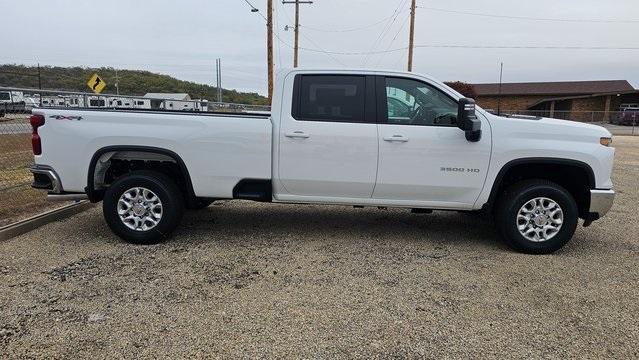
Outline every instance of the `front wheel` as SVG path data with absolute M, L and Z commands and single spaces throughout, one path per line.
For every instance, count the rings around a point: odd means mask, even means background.
M 578 221 L 578 210 L 576 202 L 570 193 L 562 187 L 552 182 L 544 180 L 527 180 L 512 185 L 503 193 L 497 206 L 496 219 L 496 226 L 501 236 L 507 244 L 516 250 L 526 253 L 535 254 L 546 254 L 551 253 L 561 248 L 573 237 Z
M 154 244 L 166 239 L 179 224 L 184 212 L 184 201 L 180 191 L 172 180 L 163 174 L 156 172 L 143 170 L 132 172 L 117 179 L 106 191 L 103 203 L 103 211 L 106 222 L 114 233 L 128 242 L 138 244 Z

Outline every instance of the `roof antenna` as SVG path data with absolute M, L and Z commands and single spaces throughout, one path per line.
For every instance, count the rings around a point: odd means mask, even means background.
M 497 115 L 500 116 L 501 98 L 502 88 L 502 84 L 503 66 L 503 62 L 501 62 L 500 65 L 499 87 L 498 94 L 497 111 Z

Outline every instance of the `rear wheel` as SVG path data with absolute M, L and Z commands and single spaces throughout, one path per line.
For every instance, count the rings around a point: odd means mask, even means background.
M 170 234 L 180 223 L 184 210 L 184 201 L 180 191 L 172 180 L 163 174 L 145 170 L 132 172 L 117 179 L 106 191 L 103 203 L 103 211 L 106 222 L 114 233 L 128 242 L 138 244 L 150 244 L 157 243 L 167 238 Z
M 578 220 L 578 210 L 576 202 L 570 193 L 562 187 L 552 182 L 544 180 L 526 180 L 511 186 L 503 193 L 497 206 L 496 225 L 501 236 L 508 245 L 521 252 L 533 254 L 545 254 L 554 252 L 564 246 L 572 237 L 575 231 Z

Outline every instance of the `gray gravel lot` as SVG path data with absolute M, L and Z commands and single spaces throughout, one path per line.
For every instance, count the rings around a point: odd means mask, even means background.
M 614 178 L 619 195 L 612 212 L 589 228 L 579 228 L 571 243 L 555 255 L 535 256 L 513 253 L 498 241 L 490 225 L 453 211 L 418 216 L 403 210 L 354 209 L 350 207 L 273 205 L 244 202 L 222 202 L 202 211 L 188 214 L 174 238 L 164 244 L 146 247 L 127 245 L 114 237 L 103 222 L 100 207 L 0 244 L 0 358 L 31 357 L 41 358 L 200 357 L 414 357 L 639 358 L 639 267 L 638 210 L 639 138 L 617 137 L 614 142 L 618 149 Z

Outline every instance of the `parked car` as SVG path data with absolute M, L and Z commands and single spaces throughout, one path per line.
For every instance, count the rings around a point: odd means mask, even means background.
M 611 124 L 632 126 L 635 125 L 639 125 L 639 108 L 625 108 L 621 110 L 616 118 L 612 118 L 610 121 Z
M 295 70 L 278 75 L 271 114 L 187 113 L 169 111 L 41 108 L 33 110 L 34 187 L 47 190 L 53 199 L 87 198 L 94 202 L 103 201 L 104 218 L 112 230 L 127 242 L 147 244 L 163 240 L 178 226 L 186 208 L 203 208 L 218 199 L 242 199 L 278 203 L 398 207 L 427 212 L 432 209 L 487 213 L 493 216 L 500 236 L 513 248 L 528 253 L 551 253 L 570 241 L 581 217 L 585 226 L 609 212 L 615 195 L 611 178 L 614 154 L 610 132 L 600 126 L 545 118 L 514 119 L 492 115 L 438 80 L 412 73 L 364 71 Z

